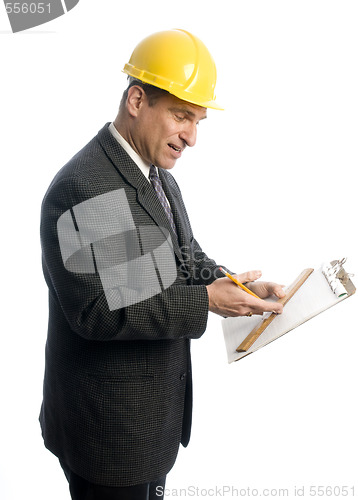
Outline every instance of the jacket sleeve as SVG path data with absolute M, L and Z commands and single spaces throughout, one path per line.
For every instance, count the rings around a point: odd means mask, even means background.
M 43 268 L 51 299 L 62 312 L 73 331 L 84 338 L 92 340 L 134 340 L 143 339 L 152 340 L 161 339 L 198 338 L 205 332 L 208 315 L 208 297 L 205 285 L 197 283 L 189 286 L 182 280 L 177 280 L 163 291 L 137 303 L 111 310 L 109 308 L 100 277 L 96 267 L 90 272 L 74 272 L 66 268 L 61 250 L 58 232 L 58 220 L 66 212 L 70 218 L 72 208 L 93 196 L 93 189 L 81 179 L 65 178 L 54 182 L 50 187 L 43 201 L 41 216 L 41 237 Z

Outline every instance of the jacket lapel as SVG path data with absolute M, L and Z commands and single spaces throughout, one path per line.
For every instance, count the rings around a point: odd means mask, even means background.
M 171 236 L 174 251 L 181 263 L 183 258 L 180 251 L 178 239 L 172 230 L 169 221 L 152 185 L 146 178 L 138 167 L 112 135 L 108 129 L 109 122 L 98 132 L 98 139 L 116 169 L 137 192 L 137 201 L 144 209 L 159 227 L 163 227 L 168 230 Z M 173 212 L 174 219 L 177 226 L 178 234 L 182 232 L 180 228 L 181 224 Z M 168 191 L 167 184 L 164 188 L 170 204 L 173 198 Z

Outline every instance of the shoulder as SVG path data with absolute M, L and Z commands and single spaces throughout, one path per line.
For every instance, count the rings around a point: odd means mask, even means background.
M 79 151 L 58 171 L 51 184 L 50 187 L 56 183 L 65 181 L 67 179 L 81 179 L 90 181 L 98 176 L 98 174 L 107 165 L 111 165 L 107 155 L 99 140 L 99 134 L 105 129 L 103 129 L 94 137 Z
M 124 186 L 119 170 L 114 165 L 106 149 L 106 144 L 103 146 L 103 140 L 110 143 L 111 137 L 107 123 L 98 134 L 92 139 L 65 164 L 58 172 L 53 179 L 44 197 L 44 202 L 49 199 L 60 196 L 64 199 L 67 199 L 69 204 L 78 203 L 87 199 Z M 119 144 L 113 143 L 112 148 L 116 147 L 121 148 Z

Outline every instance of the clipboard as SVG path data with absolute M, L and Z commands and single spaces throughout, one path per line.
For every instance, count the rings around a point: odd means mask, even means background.
M 266 313 L 262 316 L 227 318 L 222 320 L 222 325 L 227 352 L 228 362 L 237 361 L 261 348 L 301 325 L 310 319 L 354 294 L 356 289 L 348 274 L 343 267 L 346 259 L 323 264 L 316 271 L 312 268 L 305 269 L 286 290 L 286 296 L 278 301 L 284 304 L 283 314 L 279 315 L 272 313 Z

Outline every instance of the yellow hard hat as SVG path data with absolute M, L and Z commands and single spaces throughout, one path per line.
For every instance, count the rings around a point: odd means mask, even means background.
M 182 100 L 207 108 L 222 109 L 215 101 L 216 69 L 215 63 L 210 53 L 202 41 L 187 31 L 176 29 L 154 33 L 143 40 L 135 47 L 128 63 L 123 67 L 123 72 L 143 82 L 165 90 Z

